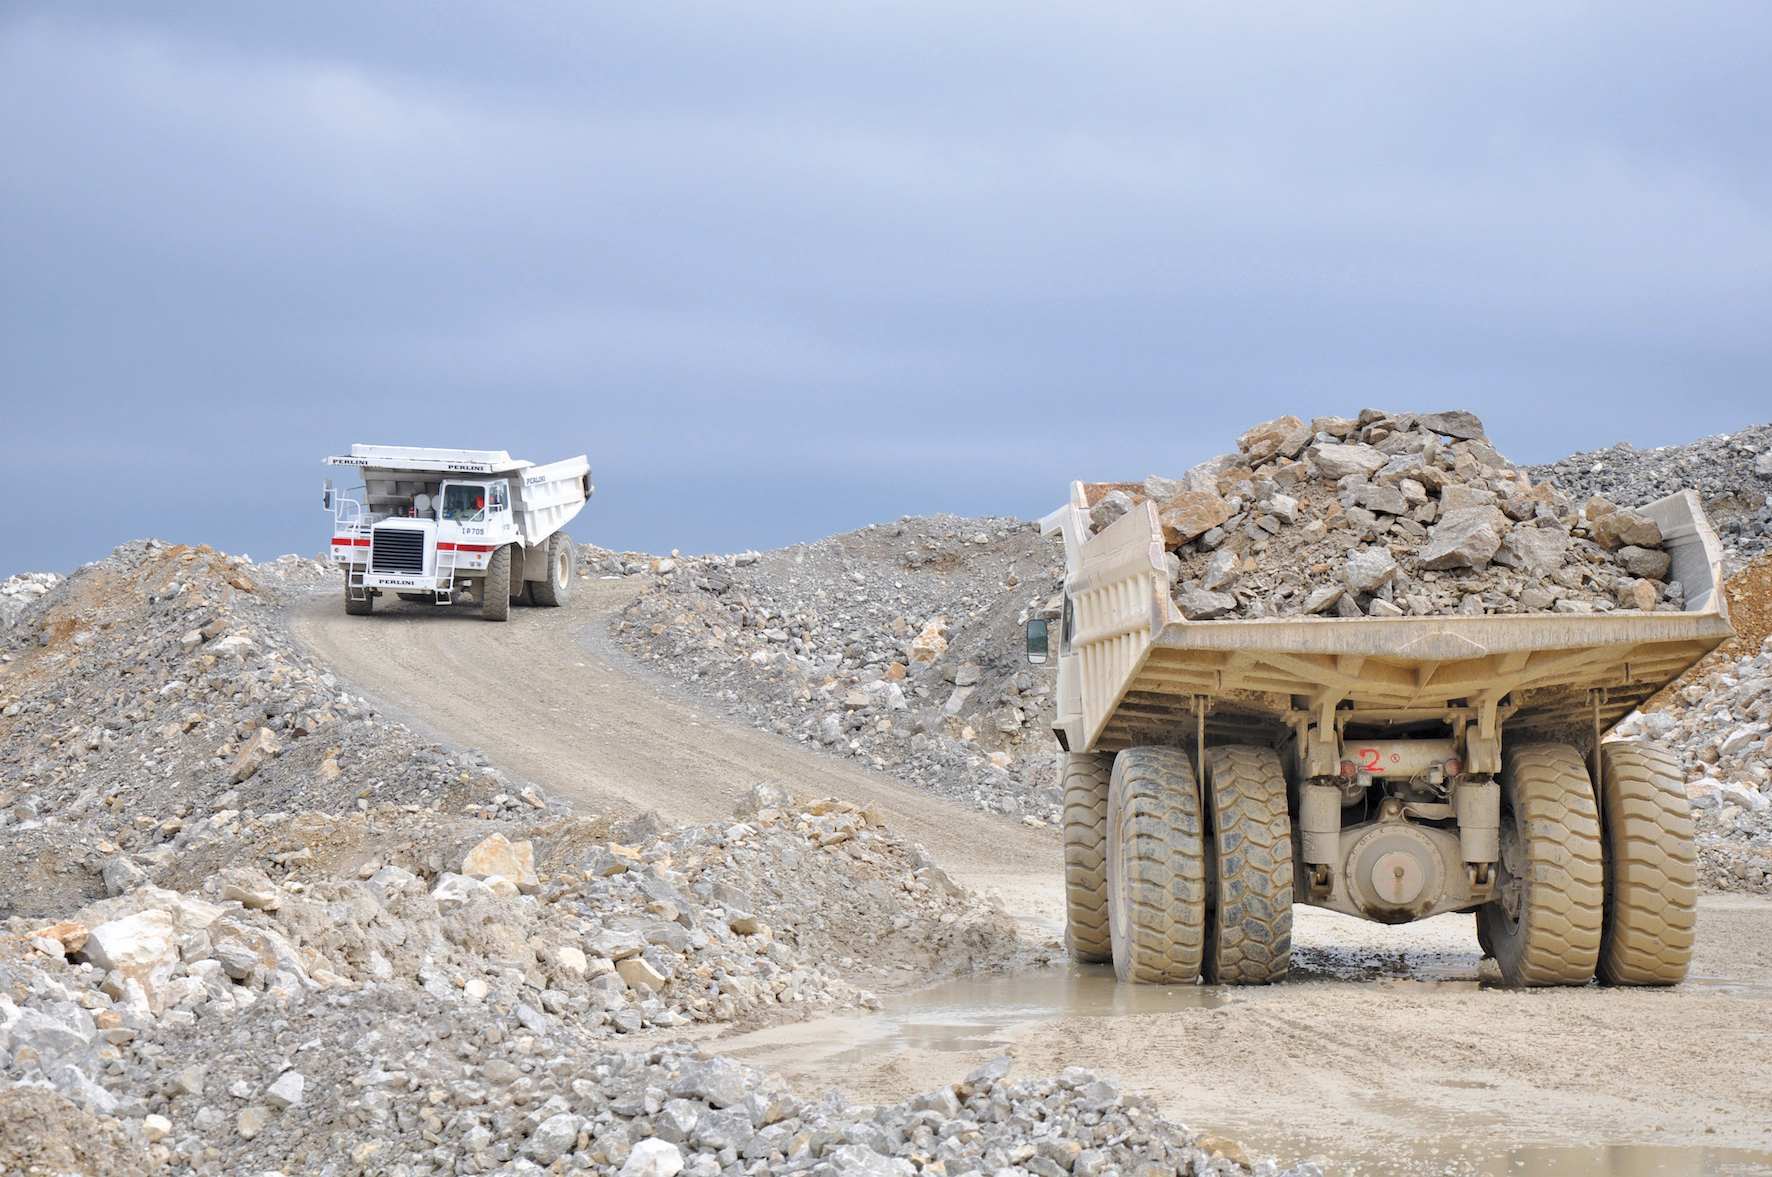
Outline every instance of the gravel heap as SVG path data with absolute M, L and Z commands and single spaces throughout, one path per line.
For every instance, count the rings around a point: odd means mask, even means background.
M 10 577 L 0 583 L 0 631 L 3 631 L 53 589 L 63 579 L 52 573 L 28 573 Z
M 1044 604 L 1062 588 L 1062 558 L 1054 541 L 1040 537 L 1037 526 L 1008 518 L 912 517 L 773 552 L 655 559 L 591 550 L 584 562 L 606 574 L 643 575 L 647 590 L 625 613 L 616 638 L 640 660 L 656 664 L 735 716 L 829 754 L 852 758 L 978 808 L 1041 823 L 1058 821 L 1063 801 L 1055 785 L 1051 742 L 1040 722 L 1050 711 L 1053 670 L 1025 663 L 1021 622 L 1027 608 Z
M 295 647 L 281 629 L 279 591 L 335 584 L 336 573 L 297 557 L 257 566 L 209 550 L 144 541 L 124 545 L 41 594 L 0 633 L 0 825 L 13 863 L 0 878 L 0 918 L 19 912 L 70 910 L 105 894 L 100 871 L 120 851 L 152 869 L 175 859 L 215 815 L 307 811 L 338 814 L 389 804 L 483 816 L 566 808 L 531 786 L 518 789 L 480 753 L 450 751 L 386 720 Z
M 1731 574 L 1772 549 L 1772 436 L 1772 424 L 1749 426 L 1735 433 L 1715 435 L 1687 444 L 1638 450 L 1623 441 L 1607 449 L 1576 454 L 1547 465 L 1527 468 L 1533 478 L 1552 482 L 1579 500 L 1596 494 L 1619 503 L 1642 503 L 1687 488 L 1697 490 L 1724 544 Z
M 1156 503 L 1166 546 L 1173 553 L 1174 601 L 1189 620 L 1335 615 L 1339 617 L 1611 611 L 1615 609 L 1678 610 L 1684 601 L 1680 585 L 1666 581 L 1669 565 L 1658 526 L 1637 512 L 1596 496 L 1578 509 L 1555 485 L 1534 481 L 1490 445 L 1479 418 L 1466 411 L 1395 414 L 1367 408 L 1356 417 L 1281 418 L 1254 426 L 1237 438 L 1238 451 L 1208 461 L 1177 480 L 1153 476 L 1141 484 L 1094 484 L 1090 487 L 1091 529 L 1099 531 L 1145 500 Z
M 610 1053 L 610 1039 L 702 1023 L 763 1022 L 879 1003 L 849 977 L 876 970 L 896 985 L 1024 962 L 1009 915 L 971 899 L 915 849 L 879 829 L 872 815 L 831 800 L 798 805 L 767 784 L 748 796 L 742 821 L 644 834 L 645 817 L 605 842 L 588 819 L 560 818 L 491 834 L 442 872 L 421 848 L 461 834 L 433 815 L 390 810 L 227 823 L 161 874 L 185 891 L 141 881 L 139 865 L 119 857 L 104 875 L 117 894 L 59 918 L 13 917 L 0 938 L 0 1048 L 11 1083 L 45 1087 L 76 1109 L 118 1121 L 125 1137 L 174 1171 L 236 1172 L 351 1158 L 334 1172 L 481 1172 L 523 1155 L 544 1165 L 576 1151 L 617 1166 L 648 1127 L 608 1123 L 659 1114 L 639 1085 L 622 1098 L 605 1081 L 637 1068 L 636 1057 Z M 797 1105 L 782 1095 L 750 1123 L 693 1142 L 705 1152 L 740 1146 Z M 420 1145 L 427 1128 L 477 1157 L 465 1167 Z M 704 1106 L 651 1129 L 683 1145 Z M 571 1111 L 572 1132 L 541 1122 Z M 419 1152 L 402 1170 L 389 1162 Z
M 1634 714 L 1619 726 L 1620 734 L 1647 737 L 1679 757 L 1684 770 L 1696 825 L 1702 881 L 1719 889 L 1772 893 L 1772 683 L 1772 554 L 1765 554 L 1727 580 L 1726 592 L 1736 636 L 1653 701 L 1646 714 Z

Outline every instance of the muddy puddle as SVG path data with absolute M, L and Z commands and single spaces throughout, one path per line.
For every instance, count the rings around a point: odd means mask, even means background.
M 1325 952 L 1290 982 L 1263 988 L 1125 986 L 1118 984 L 1107 966 L 1063 966 L 1010 976 L 967 978 L 884 998 L 879 1011 L 778 1027 L 721 1040 L 719 1050 L 792 1077 L 841 1084 L 862 1098 L 883 1101 L 903 1098 L 909 1090 L 899 1090 L 911 1075 L 928 1075 L 928 1087 L 956 1079 L 987 1056 L 1016 1051 L 1018 1040 L 1046 1025 L 1154 1014 L 1245 1016 L 1263 1010 L 1283 1012 L 1301 996 L 1297 987 L 1320 980 L 1374 994 L 1474 993 L 1492 987 L 1476 953 L 1344 954 Z M 1282 1117 L 1237 1123 L 1234 1114 L 1208 1123 L 1176 1106 L 1170 1113 L 1187 1124 L 1241 1141 L 1251 1156 L 1272 1156 L 1283 1166 L 1312 1158 L 1328 1177 L 1732 1177 L 1772 1174 L 1772 1153 L 1720 1147 L 1668 1146 L 1631 1142 L 1599 1146 L 1517 1141 L 1495 1113 L 1494 1100 L 1509 1098 L 1488 1081 L 1447 1076 L 1433 1082 L 1448 1095 L 1461 1094 L 1468 1102 L 1441 1103 L 1426 1094 L 1418 1130 L 1390 1128 L 1333 1135 L 1332 1142 L 1293 1136 Z M 1693 978 L 1685 990 L 1733 996 L 1761 986 L 1735 978 Z M 1117 1070 L 1097 1059 L 1089 1063 L 1106 1074 Z M 1570 1137 L 1587 1135 L 1572 1122 Z
M 1120 986 L 1109 967 L 1075 966 L 1002 977 L 966 978 L 885 999 L 855 1045 L 835 1056 L 837 1061 L 860 1062 L 876 1059 L 882 1050 L 905 1049 L 954 1052 L 1005 1049 L 1013 1040 L 1012 1028 L 1031 1021 L 1164 1013 L 1187 1009 L 1219 1008 L 1244 998 L 1219 987 Z

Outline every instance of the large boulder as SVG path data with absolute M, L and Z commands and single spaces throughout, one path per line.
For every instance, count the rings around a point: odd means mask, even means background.
M 1445 513 L 1429 533 L 1426 544 L 1421 549 L 1419 561 L 1421 567 L 1428 570 L 1443 570 L 1463 567 L 1481 568 L 1489 564 L 1499 549 L 1509 526 L 1505 515 L 1494 507 L 1467 507 Z

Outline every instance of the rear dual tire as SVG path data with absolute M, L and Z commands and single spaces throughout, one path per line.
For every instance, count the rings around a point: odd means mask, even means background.
M 1178 748 L 1143 747 L 1124 750 L 1113 759 L 1104 794 L 1099 786 L 1104 756 L 1065 757 L 1067 903 L 1071 954 L 1079 960 L 1103 960 L 1099 913 L 1105 905 L 1107 952 L 1121 981 L 1151 984 L 1187 984 L 1203 977 L 1209 984 L 1266 984 L 1283 978 L 1289 970 L 1293 871 L 1290 821 L 1283 767 L 1272 749 L 1229 745 L 1207 752 L 1205 812 L 1199 804 L 1191 758 Z M 1103 846 L 1097 875 L 1095 845 Z
M 1585 984 L 1592 979 L 1599 956 L 1605 893 L 1600 833 L 1594 793 L 1581 754 L 1569 745 L 1543 743 L 1506 747 L 1503 754 L 1501 841 L 1502 860 L 1497 880 L 1499 894 L 1478 910 L 1479 939 L 1499 965 L 1504 982 L 1513 988 Z
M 1108 788 L 1105 869 L 1110 942 L 1115 971 L 1121 981 L 1145 984 L 1187 984 L 1199 978 L 1206 941 L 1207 891 L 1201 820 L 1190 758 L 1177 748 L 1140 747 L 1123 750 L 1114 759 Z
M 1611 740 L 1600 745 L 1602 838 L 1605 867 L 1605 905 L 1596 975 L 1603 983 L 1634 986 L 1678 984 L 1686 978 L 1693 949 L 1696 905 L 1696 868 L 1691 814 L 1678 765 L 1668 753 L 1645 744 Z
M 569 536 L 562 532 L 556 532 L 547 540 L 546 551 L 547 576 L 542 580 L 529 582 L 530 593 L 534 603 L 547 607 L 565 606 L 570 600 L 576 572 L 576 560 L 575 547 Z

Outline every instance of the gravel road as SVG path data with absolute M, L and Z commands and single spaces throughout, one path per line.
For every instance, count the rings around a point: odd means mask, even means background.
M 1114 1074 L 1200 1127 L 1244 1140 L 1252 1154 L 1320 1155 L 1341 1172 L 1484 1173 L 1495 1158 L 1563 1157 L 1559 1172 L 1625 1172 L 1610 1162 L 1582 1167 L 1580 1149 L 1612 1147 L 1611 1157 L 1675 1158 L 1677 1172 L 1748 1172 L 1772 1164 L 1772 1098 L 1762 1062 L 1772 1051 L 1772 902 L 1737 895 L 1704 898 L 1692 981 L 1674 990 L 1502 991 L 1477 949 L 1468 916 L 1391 929 L 1301 909 L 1293 979 L 1265 990 L 1166 992 L 1176 1008 L 1120 997 L 1078 1001 L 1075 994 L 1103 990 L 1102 973 L 1088 968 L 1028 977 L 1032 1000 L 1001 999 L 962 1015 L 911 995 L 871 1018 L 831 1019 L 720 1040 L 719 1049 L 779 1071 L 798 1085 L 836 1083 L 866 1099 L 887 1099 L 926 1089 L 1007 1048 L 1036 1073 L 1079 1064 Z M 505 626 L 484 625 L 455 611 L 392 607 L 372 622 L 342 616 L 329 596 L 301 605 L 293 629 L 324 663 L 407 721 L 484 749 L 500 765 L 588 808 L 619 814 L 655 809 L 671 820 L 704 820 L 730 811 L 732 800 L 760 781 L 879 806 L 889 827 L 919 842 L 957 880 L 999 894 L 1035 937 L 1054 937 L 1059 926 L 1060 850 L 1054 832 L 971 811 L 882 773 L 853 768 L 718 716 L 615 648 L 607 626 L 637 591 L 629 581 L 584 580 L 566 613 L 517 611 Z M 969 1017 L 986 1025 L 970 1038 L 954 1028 Z M 927 1034 L 887 1033 L 937 1023 Z

